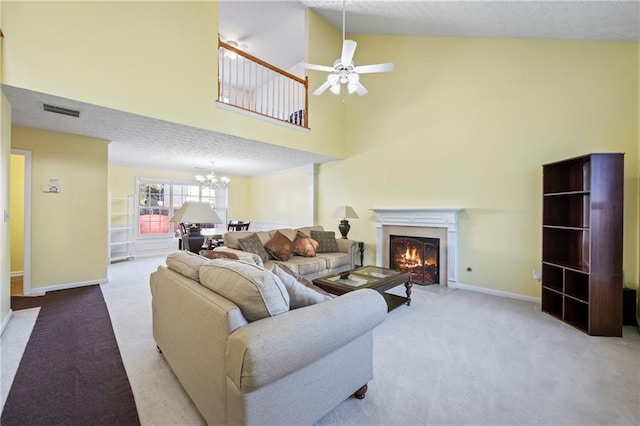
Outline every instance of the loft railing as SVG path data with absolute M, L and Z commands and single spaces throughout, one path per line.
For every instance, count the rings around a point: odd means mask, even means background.
M 218 101 L 241 109 L 306 128 L 308 128 L 308 78 L 303 79 L 283 70 L 226 43 L 218 40 L 219 65 L 218 74 Z

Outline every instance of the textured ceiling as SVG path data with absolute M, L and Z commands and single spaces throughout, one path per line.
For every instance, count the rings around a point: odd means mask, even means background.
M 180 170 L 194 170 L 194 167 L 210 168 L 210 162 L 215 160 L 215 170 L 219 174 L 250 176 L 301 166 L 306 164 L 330 161 L 334 158 L 276 146 L 269 144 L 151 118 L 4 85 L 3 90 L 12 106 L 12 123 L 16 125 L 83 135 L 110 140 L 109 149 L 109 160 L 110 164 Z M 80 119 L 43 111 L 42 102 L 81 111 Z
M 194 167 L 208 167 L 211 161 L 215 161 L 217 173 L 251 176 L 312 163 L 331 162 L 331 158 L 164 121 L 17 88 L 2 86 L 13 108 L 12 122 L 18 125 L 109 139 L 109 161 L 113 164 L 192 171 Z M 639 41 L 640 37 L 640 0 L 610 1 L 558 1 L 552 0 L 530 1 L 511 0 L 507 1 L 345 0 L 347 33 L 526 38 Z M 247 43 L 249 52 L 282 68 L 289 69 L 305 59 L 304 9 L 309 6 L 338 28 L 342 28 L 342 0 L 262 1 L 224 0 L 219 3 L 219 30 L 221 39 Z M 82 110 L 82 116 L 79 120 L 42 111 L 42 102 Z
M 465 1 L 443 0 L 347 0 L 343 3 L 346 10 L 346 33 L 381 34 L 513 38 L 573 39 L 596 40 L 638 41 L 640 37 L 640 0 L 561 1 L 551 0 L 524 1 L 520 0 L 494 1 L 485 0 Z M 300 0 L 306 5 L 314 9 L 337 27 L 342 28 L 343 0 Z

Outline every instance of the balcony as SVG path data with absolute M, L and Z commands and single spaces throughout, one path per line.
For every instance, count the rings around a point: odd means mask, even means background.
M 296 126 L 308 129 L 308 77 L 303 79 L 251 55 L 236 47 L 219 40 L 218 45 L 219 62 L 218 77 L 218 102 L 236 108 Z

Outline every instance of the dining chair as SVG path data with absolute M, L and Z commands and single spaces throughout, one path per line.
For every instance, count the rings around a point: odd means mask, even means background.
M 230 221 L 228 224 L 228 231 L 246 231 L 248 230 L 250 225 L 250 221 Z

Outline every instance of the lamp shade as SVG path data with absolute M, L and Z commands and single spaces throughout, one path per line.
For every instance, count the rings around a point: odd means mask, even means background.
M 220 219 L 213 208 L 207 202 L 202 202 L 186 201 L 170 220 L 171 222 L 202 223 L 210 223 L 219 224 L 223 222 Z
M 338 206 L 336 210 L 333 215 L 333 217 L 336 217 L 346 219 L 359 218 L 359 217 L 355 211 L 351 206 Z

